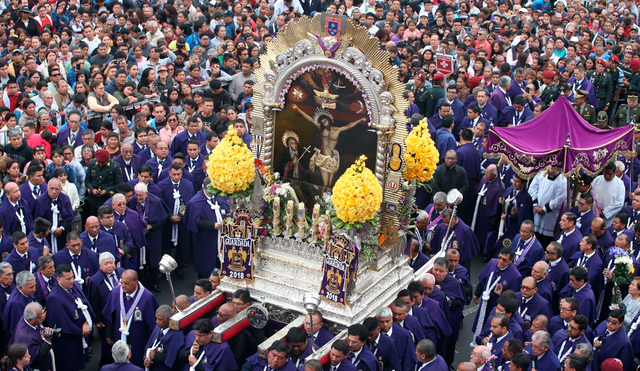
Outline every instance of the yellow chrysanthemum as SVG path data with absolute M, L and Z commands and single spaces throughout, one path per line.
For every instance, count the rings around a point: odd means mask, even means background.
M 428 128 L 427 119 L 423 119 L 418 126 L 414 128 L 405 140 L 406 150 L 403 157 L 405 162 L 404 173 L 404 178 L 409 181 L 415 179 L 420 182 L 426 182 L 431 180 L 436 169 L 439 157 L 439 153 L 430 135 Z
M 235 130 L 230 126 L 225 137 L 210 154 L 207 166 L 207 174 L 211 180 L 211 185 L 217 190 L 229 194 L 244 191 L 251 185 L 254 180 L 255 175 L 254 160 L 252 153 L 238 136 Z
M 377 179 L 370 169 L 365 167 L 366 156 L 361 156 L 357 161 L 346 170 L 344 174 L 338 179 L 333 188 L 332 193 L 332 201 L 335 208 L 337 217 L 344 222 L 349 224 L 360 223 L 364 223 L 374 218 L 379 210 L 382 200 L 382 188 Z

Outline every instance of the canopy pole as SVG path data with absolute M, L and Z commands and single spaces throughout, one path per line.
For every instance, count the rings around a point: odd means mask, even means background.
M 570 187 L 571 185 L 571 178 L 569 175 L 567 178 L 567 192 L 566 205 L 565 212 L 569 212 L 572 206 L 571 203 Z M 570 145 L 570 133 L 566 133 L 566 146 L 569 147 Z M 566 158 L 565 156 L 565 160 L 566 162 Z

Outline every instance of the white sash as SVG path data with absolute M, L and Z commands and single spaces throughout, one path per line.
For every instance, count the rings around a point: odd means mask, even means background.
M 54 231 L 58 228 L 59 212 L 57 205 L 51 204 L 52 218 L 51 223 L 52 221 L 52 225 L 51 230 Z M 57 239 L 53 234 L 51 237 L 51 252 L 54 254 L 58 252 Z
M 75 300 L 76 305 L 78 309 L 82 312 L 89 327 L 92 328 L 93 325 L 91 317 L 88 311 L 88 306 L 83 303 L 81 299 L 82 298 L 76 297 Z M 83 337 L 83 349 L 84 349 L 88 348 L 88 344 L 85 337 Z
M 486 193 L 488 189 L 487 187 L 487 183 L 485 183 L 478 194 L 477 198 L 474 212 L 471 227 L 472 230 L 476 229 L 475 228 L 477 217 L 479 207 L 481 199 L 483 198 Z
M 27 230 L 25 220 L 24 213 L 22 209 L 18 209 L 15 213 L 16 213 L 16 217 L 18 218 L 18 221 L 21 226 L 21 231 L 26 234 L 27 234 Z
M 73 279 L 81 285 L 85 282 L 84 281 L 82 277 L 82 267 L 78 264 L 77 264 L 72 261 L 71 263 L 71 267 L 75 277 L 75 279 Z
M 131 165 L 131 163 L 128 164 L 127 165 L 125 161 L 124 171 L 127 177 L 127 180 L 131 180 L 134 179 L 134 170 L 132 166 Z M 130 171 L 127 170 L 127 166 L 131 167 L 131 169 Z
M 121 334 L 121 339 L 126 343 L 132 321 L 131 319 L 145 290 L 144 286 L 138 282 L 139 288 L 137 295 L 128 312 L 125 311 L 124 295 L 123 294 L 122 288 L 120 285 L 120 326 L 119 330 Z
M 203 348 L 202 351 L 201 355 L 197 358 L 196 363 L 192 366 L 189 367 L 189 371 L 195 371 L 195 369 L 201 361 L 204 356 L 205 352 Z M 190 354 L 194 356 L 195 356 L 193 352 L 193 345 L 190 349 Z M 266 371 L 266 365 L 265 367 L 265 371 Z
M 180 206 L 180 194 L 179 190 L 174 189 L 173 191 L 174 205 L 173 212 L 173 216 L 174 216 L 178 215 Z M 174 223 L 172 229 L 172 234 L 171 241 L 175 247 L 178 243 L 178 223 Z
M 214 198 L 209 198 L 207 201 L 211 208 L 215 213 L 217 220 L 221 223 L 223 219 L 222 218 L 221 209 L 217 201 L 213 202 Z M 221 236 L 220 229 L 216 231 L 217 236 L 217 240 L 218 256 L 221 262 L 223 259 L 222 260 L 221 245 Z

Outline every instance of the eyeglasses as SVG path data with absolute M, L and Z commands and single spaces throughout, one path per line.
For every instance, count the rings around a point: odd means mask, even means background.
M 177 119 L 173 118 L 169 119 L 168 118 L 168 122 L 174 122 L 179 121 Z
M 58 77 L 61 75 L 59 74 L 52 74 L 51 77 Z
M 521 290 L 527 290 L 525 291 L 533 290 L 534 288 L 522 285 L 521 288 Z
M 618 325 L 621 323 L 618 320 L 610 319 L 611 318 L 607 319 L 607 323 L 614 325 Z

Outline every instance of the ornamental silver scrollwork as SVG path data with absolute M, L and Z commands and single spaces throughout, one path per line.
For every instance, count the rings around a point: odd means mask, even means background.
M 278 54 L 275 59 L 274 63 L 274 67 L 278 73 L 282 72 L 286 68 L 292 63 L 298 60 L 308 56 L 317 54 L 314 46 L 311 41 L 307 39 L 304 39 L 297 42 L 291 49 L 286 52 Z

